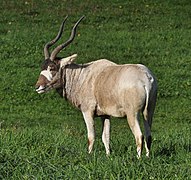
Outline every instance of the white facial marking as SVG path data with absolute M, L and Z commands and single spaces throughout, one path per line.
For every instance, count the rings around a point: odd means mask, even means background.
M 52 75 L 50 71 L 50 70 L 49 66 L 47 70 L 40 71 L 42 72 L 40 74 L 46 77 L 48 81 L 51 81 L 52 79 Z
M 38 90 L 37 88 L 36 91 L 36 92 L 40 94 L 46 91 L 43 89 L 45 89 L 44 86 L 39 86 Z

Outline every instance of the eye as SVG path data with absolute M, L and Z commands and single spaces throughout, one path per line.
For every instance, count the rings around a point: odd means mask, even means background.
M 53 66 L 49 66 L 49 70 L 51 71 L 55 71 L 55 67 Z

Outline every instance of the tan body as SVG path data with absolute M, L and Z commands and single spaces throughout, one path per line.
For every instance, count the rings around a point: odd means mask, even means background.
M 146 137 L 146 146 L 147 155 L 148 157 L 151 143 L 151 134 L 150 130 L 156 101 L 157 89 L 156 80 L 150 71 L 145 66 L 138 64 L 132 64 L 118 65 L 110 61 L 104 59 L 95 61 L 82 65 L 75 64 L 71 62 L 67 64 L 67 58 L 66 58 L 59 72 L 47 86 L 47 90 L 62 87 L 63 89 L 63 96 L 82 111 L 88 130 L 89 148 L 89 152 L 91 152 L 95 138 L 94 121 L 94 116 L 101 116 L 104 123 L 107 122 L 105 126 L 107 132 L 103 132 L 102 138 L 106 148 L 106 153 L 109 154 L 109 140 L 110 132 L 109 128 L 110 124 L 109 119 L 110 116 L 117 117 L 127 117 L 129 125 L 134 135 L 136 140 L 138 156 L 141 154 L 143 142 L 143 136 L 140 129 L 139 122 L 139 114 L 143 112 Z
M 95 82 L 95 95 L 97 106 L 98 113 L 110 115 L 116 117 L 122 117 L 126 116 L 129 110 L 137 111 L 141 111 L 145 104 L 146 104 L 146 100 L 147 96 L 145 88 L 148 88 L 148 92 L 151 88 L 151 83 L 153 83 L 154 79 L 146 67 L 142 65 L 137 65 L 128 64 L 124 65 L 117 65 L 108 67 L 101 72 L 97 78 Z M 150 78 L 149 80 L 148 75 Z

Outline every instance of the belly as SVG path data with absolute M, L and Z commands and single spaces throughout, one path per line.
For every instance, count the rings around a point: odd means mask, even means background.
M 115 117 L 124 117 L 126 115 L 124 111 L 123 107 L 115 105 L 105 106 L 106 107 L 101 107 L 98 105 L 97 104 L 96 114 L 97 116 L 106 115 L 112 116 Z

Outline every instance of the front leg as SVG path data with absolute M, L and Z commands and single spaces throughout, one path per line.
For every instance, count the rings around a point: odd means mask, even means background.
M 93 148 L 93 146 L 95 139 L 95 131 L 94 124 L 93 113 L 89 112 L 82 112 L 86 125 L 87 129 L 88 139 L 88 153 L 91 153 Z
M 110 117 L 108 116 L 105 116 L 101 117 L 103 125 L 102 134 L 102 141 L 104 144 L 106 152 L 106 155 L 110 155 L 110 148 L 109 144 L 110 140 Z

